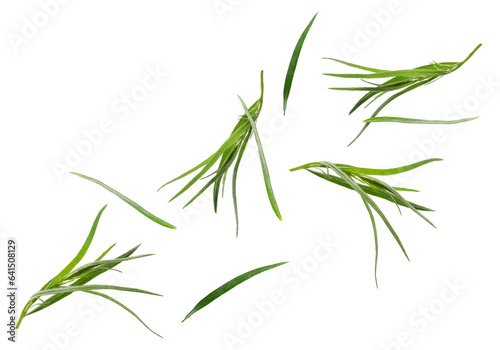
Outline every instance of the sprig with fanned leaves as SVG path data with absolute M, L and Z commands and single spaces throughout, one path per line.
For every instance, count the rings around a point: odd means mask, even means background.
M 206 190 L 213 184 L 213 197 L 214 211 L 217 212 L 218 198 L 222 188 L 223 195 L 225 182 L 230 168 L 234 164 L 232 179 L 232 187 L 233 203 L 236 220 L 236 235 L 238 235 L 239 224 L 236 191 L 236 183 L 239 167 L 244 153 L 250 139 L 254 134 L 258 150 L 265 184 L 268 197 L 273 210 L 278 218 L 282 220 L 272 187 L 268 168 L 263 149 L 257 129 L 256 123 L 262 109 L 264 89 L 263 71 L 261 71 L 261 96 L 249 109 L 238 95 L 245 113 L 239 117 L 239 120 L 228 139 L 221 145 L 219 149 L 208 158 L 190 170 L 161 186 L 158 191 L 167 185 L 183 178 L 200 169 L 201 169 L 170 201 L 174 200 L 194 185 L 197 181 L 209 178 L 210 179 L 202 188 L 184 207 L 185 208 L 195 200 Z M 215 171 L 206 175 L 212 167 L 216 165 L 219 160 L 219 165 Z
M 54 304 L 75 292 L 83 292 L 104 298 L 112 302 L 121 307 L 132 315 L 150 331 L 161 338 L 161 336 L 148 327 L 133 311 L 117 300 L 108 295 L 100 291 L 107 290 L 123 291 L 158 296 L 162 295 L 139 289 L 113 285 L 91 284 L 87 284 L 92 280 L 104 273 L 112 270 L 116 272 L 115 267 L 121 263 L 154 255 L 155 254 L 133 255 L 139 246 L 133 248 L 114 259 L 104 259 L 106 256 L 115 245 L 115 243 L 105 251 L 94 261 L 78 267 L 77 266 L 86 254 L 93 240 L 101 216 L 106 207 L 105 205 L 99 212 L 85 241 L 82 247 L 73 260 L 54 277 L 47 282 L 40 290 L 32 295 L 20 314 L 16 327 L 19 328 L 24 318 L 29 315 L 36 313 Z M 46 296 L 51 296 L 44 300 L 42 299 Z
M 395 203 L 401 214 L 400 205 L 411 210 L 431 225 L 435 227 L 430 220 L 425 217 L 421 212 L 428 212 L 433 210 L 406 200 L 401 194 L 401 192 L 419 192 L 416 190 L 391 186 L 385 182 L 372 176 L 387 176 L 394 175 L 406 172 L 435 161 L 439 161 L 442 159 L 432 158 L 405 166 L 387 169 L 377 169 L 356 167 L 344 164 L 335 164 L 327 161 L 310 163 L 294 168 L 289 171 L 306 170 L 323 179 L 349 189 L 356 191 L 361 197 L 370 217 L 374 233 L 375 243 L 375 281 L 378 288 L 377 274 L 378 252 L 378 235 L 375 220 L 372 209 L 378 214 L 393 236 L 406 257 L 409 260 L 407 253 L 399 237 L 383 212 L 371 197 L 372 196 L 381 198 L 391 202 Z
M 373 113 L 370 118 L 364 120 L 365 125 L 354 139 L 349 145 L 356 141 L 371 123 L 376 122 L 392 122 L 414 124 L 454 124 L 469 121 L 478 118 L 467 118 L 455 120 L 431 120 L 407 118 L 384 116 L 378 117 L 378 115 L 384 107 L 397 98 L 417 88 L 431 83 L 455 71 L 468 61 L 481 46 L 480 43 L 462 62 L 443 62 L 439 63 L 435 62 L 414 69 L 398 70 L 386 70 L 371 68 L 355 64 L 332 58 L 326 58 L 354 68 L 369 72 L 370 73 L 350 74 L 324 73 L 325 75 L 335 77 L 360 79 L 370 85 L 359 87 L 335 87 L 330 89 L 334 90 L 353 91 L 362 91 L 366 93 L 354 106 L 349 113 L 350 115 L 360 107 L 365 104 L 365 108 L 387 93 L 394 93 L 383 102 Z M 382 79 L 389 78 L 388 80 L 380 84 L 365 79 Z

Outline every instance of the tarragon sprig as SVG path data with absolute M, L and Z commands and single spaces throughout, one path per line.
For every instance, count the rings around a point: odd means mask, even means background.
M 100 292 L 104 290 L 111 290 L 131 292 L 158 296 L 162 295 L 139 289 L 114 285 L 88 284 L 91 280 L 108 271 L 112 270 L 121 263 L 150 256 L 154 254 L 149 254 L 133 256 L 134 253 L 140 246 L 135 247 L 114 259 L 104 260 L 106 256 L 115 245 L 115 243 L 105 251 L 94 261 L 84 265 L 77 267 L 79 263 L 85 256 L 93 240 L 101 216 L 106 207 L 105 205 L 99 212 L 85 241 L 82 247 L 73 260 L 54 277 L 47 282 L 40 290 L 32 295 L 23 309 L 18 320 L 16 328 L 19 328 L 24 318 L 29 315 L 36 313 L 52 305 L 75 292 L 83 292 L 99 296 L 108 300 L 123 308 L 133 316 L 149 330 L 156 335 L 162 337 L 144 323 L 137 314 L 120 302 L 108 295 Z M 42 299 L 46 296 L 51 296 L 45 300 Z
M 328 181 L 349 189 L 356 191 L 360 196 L 369 214 L 374 233 L 375 243 L 375 280 L 378 288 L 377 274 L 378 252 L 378 234 L 372 209 L 378 214 L 391 233 L 406 257 L 409 260 L 407 253 L 399 237 L 385 215 L 371 197 L 372 196 L 384 199 L 395 203 L 401 213 L 400 206 L 408 208 L 435 228 L 431 221 L 424 216 L 421 212 L 428 212 L 433 210 L 406 200 L 401 194 L 401 192 L 418 192 L 418 191 L 405 188 L 393 187 L 379 179 L 372 176 L 387 176 L 394 175 L 406 172 L 435 161 L 439 161 L 442 159 L 432 158 L 405 166 L 388 169 L 376 169 L 356 167 L 344 164 L 335 164 L 327 161 L 310 163 L 291 169 L 289 171 L 306 170 L 315 175 Z
M 481 46 L 480 43 L 462 62 L 443 62 L 439 63 L 435 62 L 414 69 L 396 70 L 386 70 L 371 68 L 355 64 L 332 58 L 326 58 L 354 68 L 369 72 L 370 73 L 350 74 L 326 73 L 324 75 L 343 78 L 353 78 L 360 79 L 368 84 L 367 86 L 357 87 L 335 87 L 330 89 L 334 90 L 353 91 L 362 91 L 366 93 L 354 106 L 349 113 L 350 115 L 361 106 L 364 105 L 368 106 L 387 93 L 394 93 L 382 103 L 373 113 L 370 118 L 364 120 L 365 125 L 354 139 L 349 145 L 356 141 L 372 122 L 391 122 L 415 124 L 452 124 L 470 121 L 477 118 L 467 118 L 449 121 L 445 120 L 431 120 L 407 118 L 385 116 L 377 117 L 382 109 L 395 99 L 417 88 L 431 83 L 446 75 L 455 71 L 468 61 Z M 381 79 L 389 78 L 388 80 L 380 84 L 365 79 Z
M 236 189 L 236 181 L 239 168 L 242 158 L 250 138 L 254 135 L 257 145 L 266 188 L 268 197 L 273 210 L 278 218 L 282 219 L 272 187 L 268 168 L 263 149 L 257 129 L 256 123 L 262 109 L 264 89 L 263 70 L 261 73 L 261 94 L 258 100 L 248 109 L 242 99 L 238 96 L 243 107 L 244 111 L 228 139 L 221 145 L 219 149 L 208 158 L 190 170 L 161 186 L 159 190 L 166 186 L 195 172 L 200 170 L 171 200 L 175 199 L 185 192 L 198 181 L 208 178 L 210 179 L 202 188 L 198 193 L 191 198 L 184 208 L 188 206 L 213 184 L 213 197 L 214 211 L 217 212 L 218 199 L 221 188 L 223 193 L 224 186 L 229 170 L 234 163 L 232 178 L 232 185 L 233 203 L 236 220 L 236 235 L 238 235 L 239 226 L 237 202 Z M 219 165 L 213 173 L 208 172 L 219 160 Z

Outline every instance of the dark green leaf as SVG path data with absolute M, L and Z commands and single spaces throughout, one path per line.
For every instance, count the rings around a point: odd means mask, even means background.
M 231 280 L 215 290 L 202 299 L 186 316 L 182 322 L 186 321 L 190 317 L 195 313 L 202 309 L 224 294 L 240 284 L 253 277 L 261 273 L 266 271 L 277 267 L 287 263 L 286 261 L 281 263 L 275 264 L 255 269 L 245 273 Z
M 317 12 L 303 32 L 298 41 L 295 48 L 290 61 L 288 69 L 284 86 L 283 99 L 283 113 L 286 113 L 288 99 L 290 94 L 291 89 L 296 68 L 300 55 L 304 42 L 307 36 L 309 31 L 313 24 L 318 14 Z

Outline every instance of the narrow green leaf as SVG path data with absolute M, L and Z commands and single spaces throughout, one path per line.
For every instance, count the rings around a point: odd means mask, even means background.
M 383 122 L 401 123 L 412 124 L 454 124 L 466 122 L 474 120 L 480 117 L 457 119 L 459 120 L 436 120 L 414 119 L 410 118 L 390 117 L 376 117 L 374 118 L 370 118 L 363 121 L 364 123 Z
M 67 286 L 48 289 L 37 292 L 32 295 L 31 300 L 45 295 L 52 295 L 65 294 L 69 293 L 90 291 L 99 290 L 111 290 L 124 291 L 145 294 L 157 296 L 162 296 L 162 295 L 140 289 L 120 286 L 108 285 L 70 285 L 72 286 Z
M 236 191 L 237 183 L 237 175 L 241 161 L 242 158 L 247 145 L 250 138 L 252 134 L 249 132 L 246 137 L 242 144 L 234 167 L 232 181 L 232 189 L 233 205 L 235 214 L 236 226 L 236 237 L 238 237 L 239 231 L 239 222 Z
M 378 261 L 378 249 L 379 251 L 378 242 L 378 238 L 376 224 L 374 216 L 371 209 L 367 202 L 363 199 L 363 201 L 369 214 L 373 229 L 374 233 L 375 247 L 375 266 L 374 273 L 376 285 L 377 289 L 378 287 L 377 271 Z
M 104 252 L 96 259 L 96 261 L 100 261 L 113 249 L 116 244 L 116 243 L 112 245 Z
M 355 64 L 343 61 L 338 59 L 325 57 L 322 59 L 332 60 L 343 64 L 351 67 L 359 69 L 376 73 L 387 72 L 387 70 L 383 70 L 379 69 L 371 68 Z
M 483 44 L 478 44 L 475 49 L 461 62 L 460 63 L 454 70 L 458 69 L 459 68 L 469 60 L 476 52 L 482 45 Z
M 409 70 L 405 70 L 385 71 L 374 73 L 350 74 L 326 73 L 323 74 L 327 76 L 346 78 L 355 78 L 374 79 L 394 77 L 420 78 L 423 77 L 435 77 L 439 76 L 443 74 L 443 72 L 432 69 L 425 70 L 421 69 L 411 69 Z
M 195 167 L 186 172 L 161 186 L 157 191 L 159 191 L 164 187 L 167 185 L 172 183 L 180 179 L 181 179 L 197 170 L 206 165 L 211 158 L 212 157 L 210 157 Z
M 291 89 L 296 68 L 302 48 L 302 47 L 310 29 L 312 26 L 318 14 L 317 12 L 303 32 L 298 41 L 295 48 L 290 61 L 288 69 L 284 86 L 283 99 L 283 114 L 287 113 L 286 112 L 288 99 L 290 94 Z
M 121 199 L 142 214 L 154 222 L 167 228 L 176 229 L 176 227 L 172 225 L 160 218 L 152 214 L 135 202 L 100 181 L 82 174 L 74 172 L 70 173 L 92 182 L 99 185 L 115 195 Z
M 444 159 L 436 158 L 432 158 L 430 159 L 424 160 L 407 165 L 399 167 L 386 169 L 378 169 L 355 167 L 351 166 L 342 164 L 335 164 L 338 166 L 344 171 L 351 173 L 360 173 L 366 175 L 372 175 L 387 176 L 394 175 L 410 171 L 426 164 L 437 161 L 441 161 Z
M 107 295 L 99 292 L 93 291 L 86 291 L 86 293 L 92 294 L 106 299 L 118 305 L 124 309 L 132 315 L 141 323 L 151 332 L 161 338 L 163 338 L 162 336 L 155 332 L 141 320 L 139 316 L 130 309 L 123 304 L 118 301 L 110 296 Z
M 247 118 L 251 125 L 253 130 L 259 153 L 259 156 L 263 173 L 264 179 L 269 200 L 274 211 L 276 215 L 281 222 L 282 218 L 274 194 L 272 187 L 268 168 L 267 163 L 265 159 L 263 148 L 258 133 L 256 125 L 245 104 L 239 95 L 238 97 L 245 111 Z
M 99 212 L 96 217 L 91 228 L 90 232 L 85 241 L 82 247 L 78 253 L 72 261 L 57 275 L 43 288 L 47 287 L 49 283 L 56 284 L 60 281 L 62 277 L 66 275 L 73 270 L 86 254 L 91 244 L 95 234 L 100 218 L 103 212 L 107 206 L 104 206 Z
M 277 267 L 287 263 L 288 262 L 282 262 L 280 263 L 266 266 L 255 269 L 245 273 L 231 280 L 210 293 L 199 302 L 186 316 L 182 322 L 186 321 L 189 318 L 195 313 L 202 309 L 224 294 L 240 284 L 253 277 L 261 273 L 266 271 Z

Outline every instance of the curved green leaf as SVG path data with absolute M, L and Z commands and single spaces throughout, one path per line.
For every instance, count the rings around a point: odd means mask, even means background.
M 121 199 L 132 207 L 139 212 L 154 222 L 162 226 L 173 229 L 177 228 L 160 218 L 154 215 L 132 200 L 110 187 L 98 180 L 85 175 L 74 172 L 70 173 L 92 182 L 99 185 L 115 195 Z
M 410 171 L 426 164 L 437 161 L 443 161 L 443 159 L 437 158 L 432 158 L 430 159 L 424 160 L 411 164 L 395 168 L 383 169 L 377 169 L 357 167 L 341 164 L 335 164 L 338 166 L 344 171 L 352 173 L 360 173 L 366 175 L 372 175 L 387 176 L 394 175 Z
M 363 198 L 363 201 L 369 214 L 374 233 L 375 247 L 375 264 L 374 273 L 376 285 L 377 289 L 378 287 L 377 271 L 378 261 L 378 249 L 379 251 L 378 242 L 378 237 L 375 219 L 371 209 L 367 202 Z
M 57 275 L 48 283 L 44 287 L 44 288 L 51 284 L 57 284 L 61 279 L 63 277 L 70 273 L 77 265 L 80 262 L 87 252 L 91 244 L 93 239 L 100 219 L 103 212 L 107 206 L 104 206 L 99 212 L 96 217 L 91 228 L 90 232 L 85 241 L 82 247 L 78 253 L 72 261 Z
M 295 48 L 290 61 L 285 81 L 283 95 L 283 113 L 286 113 L 288 99 L 290 94 L 291 88 L 293 81 L 294 75 L 299 58 L 302 48 L 302 47 L 310 29 L 312 26 L 318 14 L 317 12 L 303 32 L 298 41 Z
M 186 321 L 189 318 L 195 313 L 202 309 L 224 294 L 240 284 L 253 277 L 261 273 L 277 267 L 287 263 L 288 262 L 282 262 L 280 263 L 266 266 L 252 270 L 241 275 L 231 280 L 215 290 L 202 299 L 186 316 L 182 322 Z
M 258 147 L 259 155 L 268 197 L 270 201 L 272 207 L 276 215 L 281 222 L 282 219 L 275 196 L 272 187 L 268 167 L 265 158 L 263 149 L 257 129 L 256 125 L 245 104 L 239 95 L 238 97 L 245 111 L 247 118 L 251 125 L 254 133 L 256 142 Z
M 142 321 L 139 316 L 130 309 L 120 302 L 112 297 L 102 293 L 94 291 L 84 291 L 87 293 L 102 297 L 118 305 L 124 309 L 132 315 L 150 331 L 154 334 L 161 338 L 163 338 L 162 336 L 152 330 L 146 323 Z

